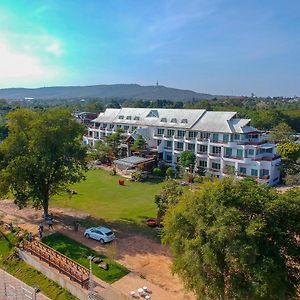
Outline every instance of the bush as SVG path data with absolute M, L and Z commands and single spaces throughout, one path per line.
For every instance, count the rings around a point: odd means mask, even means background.
M 199 184 L 204 182 L 204 178 L 200 176 L 196 176 L 195 178 L 194 176 L 194 181 L 193 179 L 194 183 L 198 183 Z
M 166 173 L 167 177 L 172 178 L 174 178 L 175 174 L 175 172 L 173 168 L 171 167 L 169 167 L 166 171 Z
M 163 176 L 163 172 L 159 167 L 155 167 L 157 168 L 154 168 L 152 172 L 154 174 L 152 175 L 159 176 Z

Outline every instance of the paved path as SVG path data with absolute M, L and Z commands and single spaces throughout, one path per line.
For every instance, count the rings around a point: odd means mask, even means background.
M 4 270 L 0 269 L 0 299 L 3 300 L 7 300 L 11 299 L 18 300 L 28 300 L 32 299 L 41 300 L 50 300 L 50 298 L 49 298 L 44 295 L 40 293 L 37 293 L 35 298 L 35 293 L 34 289 L 23 282 L 4 271 Z

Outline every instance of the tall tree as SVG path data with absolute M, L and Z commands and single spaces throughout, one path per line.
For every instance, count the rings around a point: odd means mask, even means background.
M 174 258 L 173 263 L 173 269 L 183 280 L 187 288 L 194 291 L 199 299 L 292 299 L 296 294 L 299 272 L 296 267 L 300 260 L 299 254 L 300 246 L 297 238 L 300 232 L 299 222 L 300 216 L 300 194 L 298 189 L 286 196 L 277 194 L 275 190 L 265 185 L 261 185 L 250 179 L 235 181 L 229 177 L 217 181 L 204 183 L 198 191 L 186 192 L 176 206 L 169 206 L 164 219 L 164 231 L 163 240 L 170 244 Z
M 56 194 L 65 189 L 69 184 L 77 182 L 84 178 L 84 174 L 86 170 L 86 165 L 85 161 L 86 151 L 81 142 L 81 137 L 85 130 L 71 116 L 67 110 L 59 109 L 58 108 L 44 111 L 32 111 L 28 109 L 20 109 L 8 114 L 8 121 L 9 135 L 0 146 L 1 161 L 0 180 L 0 191 L 3 196 L 9 192 L 14 195 L 15 201 L 20 208 L 24 207 L 31 201 L 34 207 L 43 208 L 45 217 L 48 213 L 49 201 L 51 196 Z
M 281 155 L 283 159 L 288 159 L 294 161 L 300 159 L 300 144 L 297 144 L 293 142 L 287 142 L 285 143 L 279 144 L 277 147 L 277 151 L 279 155 Z
M 119 147 L 121 144 L 123 139 L 124 139 L 123 135 L 123 131 L 122 129 L 118 129 L 117 131 L 106 137 L 105 141 L 109 147 L 110 147 L 113 154 L 116 158 L 119 156 Z
M 179 161 L 181 166 L 185 168 L 189 168 L 189 170 L 191 173 L 193 169 L 194 169 L 196 157 L 194 153 L 191 151 L 183 151 L 180 156 L 180 161 Z
M 286 123 L 284 122 L 280 122 L 279 124 L 272 128 L 270 136 L 271 140 L 281 143 L 285 143 L 290 141 L 293 140 L 293 134 L 295 133 L 291 127 Z
M 136 151 L 140 151 L 143 150 L 146 144 L 146 142 L 142 136 L 143 135 L 139 135 L 135 141 L 134 142 L 132 146 L 132 150 Z

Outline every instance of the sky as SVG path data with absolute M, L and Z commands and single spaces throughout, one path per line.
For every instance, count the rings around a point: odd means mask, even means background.
M 249 95 L 253 93 L 258 96 L 289 96 L 300 95 L 300 0 L 120 0 L 0 0 L 0 88 L 13 87 L 27 87 L 129 83 L 135 83 L 143 85 L 155 85 L 157 80 L 161 85 L 219 95 Z

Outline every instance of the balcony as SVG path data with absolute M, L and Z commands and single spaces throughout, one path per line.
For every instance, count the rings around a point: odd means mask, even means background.
M 161 137 L 159 138 L 163 137 L 163 134 L 156 133 L 155 132 L 154 137 Z
M 175 134 L 174 139 L 180 139 L 180 140 L 184 139 L 184 136 L 180 136 L 176 135 Z
M 219 169 L 211 168 L 207 169 L 211 172 L 215 173 L 219 173 L 222 171 Z
M 209 153 L 210 156 L 219 157 L 221 157 L 221 153 Z
M 281 159 L 281 156 L 275 155 L 270 157 L 266 156 L 258 158 L 255 158 L 252 160 L 257 161 L 272 161 L 276 160 Z
M 240 156 L 242 157 L 238 156 L 228 155 L 224 155 L 223 158 L 227 159 L 240 160 L 244 160 L 244 157 Z
M 262 140 L 256 139 L 258 140 L 243 140 L 237 141 L 237 144 L 240 145 L 251 145 L 256 146 L 267 143 L 269 142 L 266 140 Z
M 174 150 L 177 151 L 183 151 L 183 148 L 179 148 L 175 147 Z
M 203 151 L 197 150 L 197 154 L 202 155 L 206 155 L 209 153 L 206 151 L 207 152 Z

